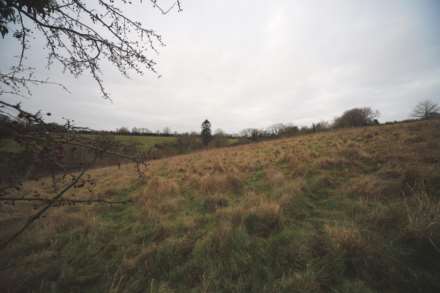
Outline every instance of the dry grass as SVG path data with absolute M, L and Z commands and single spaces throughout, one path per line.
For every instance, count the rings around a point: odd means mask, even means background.
M 220 175 L 206 175 L 201 177 L 198 181 L 198 188 L 201 192 L 210 194 L 218 192 L 229 192 L 236 193 L 240 192 L 241 186 L 241 182 L 239 178 L 231 175 L 222 174 Z
M 346 188 L 347 192 L 351 193 L 355 196 L 359 196 L 368 199 L 380 200 L 384 200 L 401 196 L 403 192 L 403 190 L 400 178 L 392 179 L 384 179 L 379 177 L 375 175 L 361 175 L 350 180 Z
M 130 292 L 150 291 L 177 292 L 199 291 L 212 292 L 331 292 L 415 292 L 420 289 L 429 292 L 440 287 L 440 280 L 435 278 L 440 260 L 436 252 L 440 245 L 439 215 L 440 161 L 440 120 L 334 131 L 235 147 L 210 150 L 153 161 L 147 169 L 145 182 L 137 183 L 134 165 L 126 165 L 93 170 L 89 173 L 97 183 L 92 195 L 86 186 L 73 190 L 65 198 L 85 198 L 92 196 L 109 199 L 135 199 L 134 205 L 118 207 L 88 206 L 62 207 L 52 211 L 2 256 L 4 265 L 13 262 L 49 261 L 55 255 L 58 261 L 46 267 L 33 266 L 32 273 L 19 267 L 0 273 L 0 280 L 8 290 L 17 291 L 35 287 L 48 291 L 51 287 L 60 292 L 69 292 L 76 288 L 93 291 Z M 0 219 L 1 235 L 9 233 L 32 211 L 33 206 L 23 205 L 19 210 L 2 205 Z M 41 194 L 54 194 L 49 180 L 25 183 L 21 196 L 36 191 Z M 48 273 L 61 267 L 65 274 L 53 276 Z M 31 276 L 17 286 L 23 276 Z
M 345 250 L 351 251 L 355 249 L 361 249 L 367 246 L 364 239 L 363 239 L 358 227 L 357 228 L 354 224 L 342 226 L 335 225 L 325 224 L 324 229 L 330 237 L 332 241 L 334 241 L 337 247 Z

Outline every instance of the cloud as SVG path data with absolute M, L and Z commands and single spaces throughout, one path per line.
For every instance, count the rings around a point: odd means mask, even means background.
M 106 85 L 114 98 L 113 104 L 100 99 L 96 86 L 87 76 L 76 80 L 55 70 L 50 73 L 73 89 L 70 95 L 58 90 L 46 88 L 36 89 L 34 97 L 24 102 L 32 108 L 43 108 L 96 128 L 113 129 L 122 125 L 161 129 L 167 126 L 174 130 L 183 131 L 198 130 L 205 117 L 211 120 L 214 128 L 220 128 L 231 132 L 250 127 L 264 127 L 277 122 L 305 124 L 324 119 L 330 120 L 350 107 L 367 106 L 380 110 L 383 120 L 405 119 L 419 100 L 429 98 L 440 103 L 440 41 L 438 37 L 440 30 L 439 5 L 437 1 L 352 1 L 346 0 L 324 1 L 310 0 L 292 1 L 207 1 L 184 0 L 184 13 L 161 16 L 144 7 L 132 11 L 162 33 L 167 44 L 158 55 L 160 78 L 150 73 L 127 80 L 105 66 Z M 31 55 L 29 62 L 41 65 L 38 55 Z M 13 51 L 9 43 L 1 57 Z M 149 11 L 146 15 L 140 11 Z

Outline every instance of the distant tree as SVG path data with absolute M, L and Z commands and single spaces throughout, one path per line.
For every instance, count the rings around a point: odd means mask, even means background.
M 171 129 L 169 127 L 165 127 L 162 132 L 162 134 L 166 135 L 170 135 L 171 133 Z
M 311 128 L 307 126 L 303 126 L 298 130 L 302 133 L 307 133 L 311 131 Z
M 225 136 L 225 132 L 221 129 L 220 130 L 219 128 L 215 130 L 214 133 L 215 136 Z
M 201 128 L 201 135 L 202 141 L 205 146 L 208 145 L 212 138 L 211 127 L 211 123 L 207 119 L 202 123 Z
M 321 121 L 317 123 L 314 123 L 312 126 L 315 132 L 316 131 L 321 131 L 328 130 L 330 128 L 330 124 L 326 121 Z
M 281 128 L 279 135 L 282 136 L 292 136 L 298 134 L 299 130 L 300 129 L 296 126 L 292 125 L 287 125 L 289 126 L 285 126 L 282 130 Z
M 243 137 L 250 138 L 253 130 L 252 128 L 248 128 L 241 130 L 239 134 L 239 136 Z
M 345 127 L 358 127 L 372 125 L 374 124 L 374 120 L 379 116 L 379 111 L 374 111 L 368 107 L 362 108 L 355 108 L 345 111 L 342 116 L 335 119 L 334 123 L 334 127 L 338 128 Z
M 282 123 L 278 123 L 270 126 L 266 129 L 266 133 L 270 136 L 277 136 L 281 134 L 287 126 Z
M 223 147 L 229 145 L 229 140 L 225 132 L 221 129 L 217 129 L 214 131 L 214 135 L 213 138 L 209 144 L 210 146 L 219 147 Z
M 122 127 L 116 130 L 116 132 L 120 134 L 129 134 L 130 132 L 128 128 L 126 127 Z
M 175 145 L 178 152 L 186 152 L 200 148 L 202 146 L 199 138 L 198 135 L 184 134 L 177 137 Z
M 426 101 L 419 102 L 416 106 L 412 114 L 413 117 L 421 119 L 427 119 L 438 116 L 440 115 L 440 106 L 437 104 L 429 100 L 424 100 Z
M 152 133 L 152 131 L 150 129 L 146 128 L 139 128 L 140 133 L 145 134 Z
M 261 130 L 254 128 L 246 128 L 248 129 L 244 129 L 240 132 L 240 136 L 248 138 L 253 141 L 256 141 L 265 136 L 265 132 L 262 130 Z
M 50 131 L 55 132 L 63 132 L 65 131 L 65 127 L 62 125 L 58 124 L 54 122 L 50 122 L 52 123 L 47 123 L 47 127 Z

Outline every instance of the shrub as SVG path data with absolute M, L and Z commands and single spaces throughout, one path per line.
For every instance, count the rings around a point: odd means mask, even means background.
M 334 127 L 338 128 L 347 127 L 359 127 L 363 126 L 374 125 L 377 117 L 379 116 L 379 111 L 374 111 L 368 107 L 364 108 L 354 108 L 350 110 L 344 112 L 343 115 L 335 119 L 334 123 Z
M 201 141 L 199 137 L 194 135 L 181 135 L 177 137 L 175 144 L 177 151 L 183 153 L 183 152 L 187 152 L 198 149 L 202 147 L 202 145 Z
M 215 135 L 209 143 L 209 146 L 216 147 L 221 147 L 228 146 L 229 144 L 228 137 L 221 135 Z

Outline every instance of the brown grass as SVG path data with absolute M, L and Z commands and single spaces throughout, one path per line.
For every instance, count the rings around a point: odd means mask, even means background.
M 351 193 L 355 196 L 366 198 L 366 199 L 383 200 L 389 199 L 401 196 L 403 191 L 401 181 L 398 179 L 383 179 L 378 177 L 374 175 L 362 175 L 353 179 L 348 183 L 346 188 L 347 192 Z
M 230 275 L 234 277 L 253 274 L 253 268 L 259 266 L 272 273 L 273 289 L 292 291 L 301 288 L 310 292 L 326 292 L 338 282 L 339 274 L 349 274 L 338 267 L 340 262 L 356 265 L 345 292 L 372 287 L 377 292 L 400 292 L 386 289 L 387 276 L 398 276 L 401 269 L 383 252 L 384 242 L 400 253 L 393 245 L 402 245 L 402 251 L 431 252 L 430 259 L 435 259 L 436 246 L 440 246 L 438 191 L 440 187 L 439 163 L 439 121 L 423 121 L 414 123 L 333 131 L 228 148 L 210 150 L 152 161 L 145 173 L 147 181 L 138 183 L 134 166 L 130 164 L 93 170 L 88 173 L 98 182 L 92 193 L 84 186 L 66 194 L 66 198 L 132 198 L 135 203 L 126 207 L 79 206 L 54 209 L 1 257 L 20 261 L 41 260 L 71 252 L 70 258 L 80 257 L 90 263 L 96 252 L 85 244 L 93 241 L 107 249 L 105 256 L 97 254 L 104 265 L 95 271 L 110 273 L 114 292 L 128 291 L 129 281 L 149 282 L 153 279 L 162 281 L 153 291 L 161 286 L 172 291 L 177 285 L 168 278 L 195 274 L 194 279 L 183 277 L 177 281 L 184 289 L 197 291 L 202 285 L 208 291 L 233 291 L 232 287 L 221 287 L 221 283 L 234 282 L 220 278 Z M 0 206 L 0 226 L 3 236 L 14 230 L 34 209 L 29 205 L 20 205 L 19 209 L 8 206 Z M 19 196 L 37 192 L 42 195 L 54 195 L 49 179 L 27 182 Z M 35 276 L 31 284 L 39 287 L 46 274 L 41 268 L 40 274 L 18 269 L 10 280 L 15 285 L 24 274 Z M 193 259 L 198 250 L 219 257 L 212 268 L 205 266 L 208 258 Z M 302 260 L 297 263 L 282 258 L 290 255 L 287 249 L 289 245 L 303 254 L 294 256 Z M 317 235 L 320 250 L 313 248 L 309 240 Z M 239 273 L 234 275 L 220 269 L 219 264 L 230 270 L 237 269 Z M 86 240 L 71 240 L 76 230 Z M 241 274 L 239 266 L 246 266 L 246 274 Z M 70 240 L 58 240 L 58 234 Z M 91 250 L 86 255 L 82 245 Z M 74 250 L 63 250 L 64 245 Z M 240 253 L 233 254 L 240 247 Z
M 222 174 L 220 175 L 207 175 L 200 177 L 199 182 L 199 190 L 205 193 L 211 194 L 218 192 L 229 192 L 236 193 L 240 192 L 241 186 L 241 181 L 237 176 L 229 175 Z
M 325 224 L 324 227 L 325 232 L 329 235 L 331 240 L 335 243 L 337 247 L 343 249 L 347 251 L 352 251 L 356 249 L 361 249 L 366 246 L 365 240 L 362 237 L 358 227 L 353 224 L 344 226 L 336 225 Z

